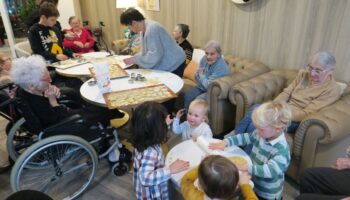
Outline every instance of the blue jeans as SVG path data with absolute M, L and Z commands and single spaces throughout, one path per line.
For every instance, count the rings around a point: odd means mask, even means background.
M 262 104 L 253 104 L 248 110 L 244 117 L 243 118 L 237 125 L 235 129 L 235 134 L 250 133 L 251 133 L 256 129 L 252 121 L 252 114 L 255 108 L 259 107 Z M 290 125 L 289 125 L 287 129 L 287 133 L 295 133 L 300 123 L 301 122 L 296 122 L 292 121 Z M 252 149 L 252 145 L 247 145 L 244 149 L 248 155 L 250 153 Z
M 205 99 L 206 95 L 206 91 L 204 91 L 201 89 L 197 87 L 196 87 L 192 89 L 186 93 L 184 99 L 185 97 L 185 100 L 184 105 L 186 110 L 188 110 L 190 103 L 196 98 L 198 98 Z

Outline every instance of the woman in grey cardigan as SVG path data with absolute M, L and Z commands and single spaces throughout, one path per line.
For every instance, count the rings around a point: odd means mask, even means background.
M 167 31 L 158 23 L 154 21 L 146 19 L 144 17 L 139 11 L 133 8 L 129 8 L 121 14 L 120 19 L 121 24 L 126 25 L 131 31 L 135 33 L 139 33 L 141 37 L 141 52 L 137 54 L 133 57 L 125 59 L 124 61 L 127 65 L 136 64 L 144 68 L 162 70 L 174 73 L 182 77 L 185 66 L 185 61 L 186 57 L 184 52 Z

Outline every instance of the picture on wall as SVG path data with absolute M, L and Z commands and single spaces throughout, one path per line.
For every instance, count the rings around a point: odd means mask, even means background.
M 156 11 L 160 11 L 159 0 L 146 0 L 146 8 L 147 10 Z

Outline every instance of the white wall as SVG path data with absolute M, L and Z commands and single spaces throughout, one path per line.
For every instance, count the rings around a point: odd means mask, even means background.
M 70 27 L 68 23 L 68 21 L 69 17 L 73 16 L 78 15 L 74 6 L 74 0 L 60 0 L 58 5 L 58 9 L 60 14 L 60 16 L 58 19 L 59 22 L 61 23 L 62 29 L 65 29 Z

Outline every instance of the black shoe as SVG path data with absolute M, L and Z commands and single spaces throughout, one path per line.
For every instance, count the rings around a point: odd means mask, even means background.
M 126 113 L 121 112 L 117 109 L 112 109 L 114 110 L 111 110 L 113 114 L 113 117 L 111 118 L 123 118 L 125 114 Z
M 6 173 L 10 168 L 11 170 L 12 165 L 10 164 L 6 165 L 8 166 L 0 167 L 0 174 Z

